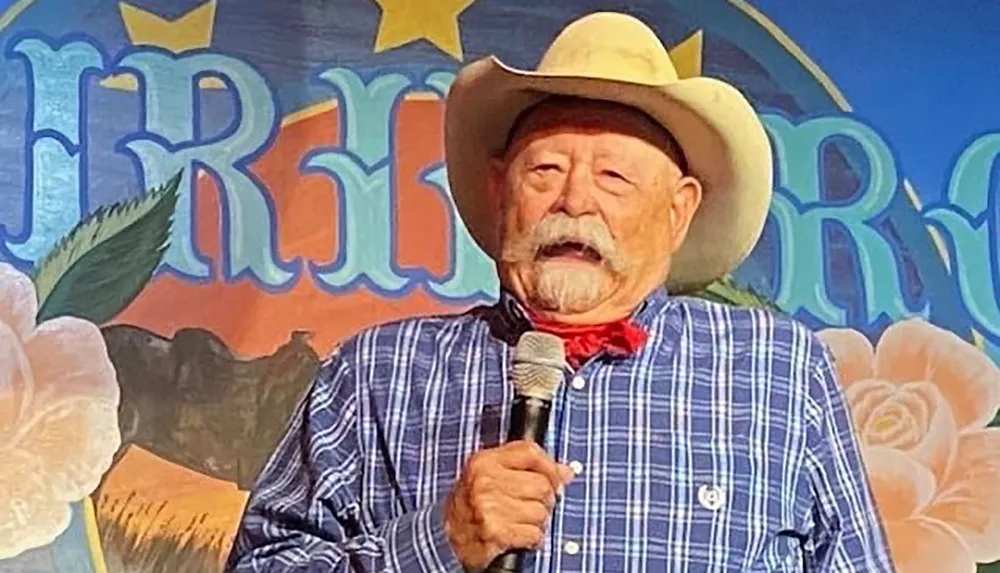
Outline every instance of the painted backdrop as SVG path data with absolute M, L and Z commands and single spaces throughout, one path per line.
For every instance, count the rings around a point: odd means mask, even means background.
M 366 325 L 419 313 L 457 312 L 494 299 L 498 288 L 491 266 L 455 218 L 441 155 L 442 99 L 460 63 L 494 52 L 517 65 L 532 66 L 559 28 L 584 13 L 617 3 L 583 0 L 375 0 L 0 0 L 0 571 L 62 573 L 219 571 L 247 494 L 319 362 L 340 340 Z M 619 3 L 653 25 L 669 45 L 683 75 L 721 76 L 744 89 L 759 110 L 775 148 L 775 196 L 763 241 L 740 270 L 701 294 L 738 304 L 773 304 L 819 331 L 835 354 L 898 567 L 902 573 L 999 571 L 1000 551 L 1000 430 L 992 428 L 1000 404 L 997 200 L 994 165 L 1000 147 L 999 80 L 990 57 L 1000 50 L 1000 7 L 990 3 L 848 3 L 723 0 L 634 0 Z

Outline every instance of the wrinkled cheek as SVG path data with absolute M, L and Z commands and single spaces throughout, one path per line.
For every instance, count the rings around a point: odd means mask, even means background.
M 640 270 L 643 276 L 660 276 L 664 274 L 672 259 L 675 249 L 669 232 L 670 228 L 669 223 L 661 222 L 655 225 L 651 224 L 645 224 L 635 228 L 630 228 L 628 222 L 616 222 L 608 224 L 615 238 L 615 243 L 621 256 L 628 261 L 630 268 Z
M 542 219 L 553 211 L 558 195 L 553 193 L 547 193 L 543 191 L 530 189 L 516 194 L 501 204 L 499 219 L 503 221 L 506 229 L 520 235 L 530 234 Z

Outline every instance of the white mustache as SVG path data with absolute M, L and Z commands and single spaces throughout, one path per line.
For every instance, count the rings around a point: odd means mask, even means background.
M 592 249 L 600 255 L 603 264 L 616 272 L 622 272 L 628 267 L 625 255 L 621 252 L 607 227 L 599 217 L 592 215 L 577 218 L 561 213 L 554 213 L 547 216 L 538 223 L 532 232 L 504 249 L 503 260 L 510 262 L 534 260 L 540 251 L 549 246 L 570 242 L 580 243 Z

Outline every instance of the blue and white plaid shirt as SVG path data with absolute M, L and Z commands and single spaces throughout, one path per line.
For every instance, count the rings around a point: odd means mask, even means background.
M 826 351 L 806 327 L 764 311 L 737 308 L 655 292 L 633 316 L 651 335 L 639 354 L 625 358 L 597 357 L 571 373 L 555 399 L 547 444 L 553 456 L 582 470 L 556 505 L 544 547 L 527 560 L 524 571 L 651 572 L 837 572 L 882 573 L 894 571 L 846 407 Z M 466 459 L 474 450 L 499 444 L 505 438 L 512 393 L 508 380 L 513 348 L 528 324 L 516 300 L 504 293 L 497 305 L 449 317 L 414 318 L 372 328 L 345 342 L 325 364 L 248 502 L 227 569 L 239 572 L 418 571 L 462 571 L 445 535 L 441 508 Z

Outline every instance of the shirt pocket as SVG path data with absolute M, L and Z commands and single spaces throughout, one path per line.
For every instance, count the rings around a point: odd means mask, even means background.
M 758 555 L 749 567 L 741 570 L 745 573 L 808 573 L 805 568 L 801 546 L 799 541 L 793 537 L 779 536 L 766 546 L 766 551 Z
M 787 532 L 796 532 L 796 523 L 801 523 L 796 495 L 796 469 L 789 459 L 775 453 L 774 449 L 757 436 L 741 435 L 725 440 L 706 440 L 690 443 L 690 472 L 689 505 L 691 512 L 691 542 L 695 546 L 704 548 L 708 562 L 722 571 L 763 571 L 776 572 L 801 570 L 801 552 L 799 539 Z

